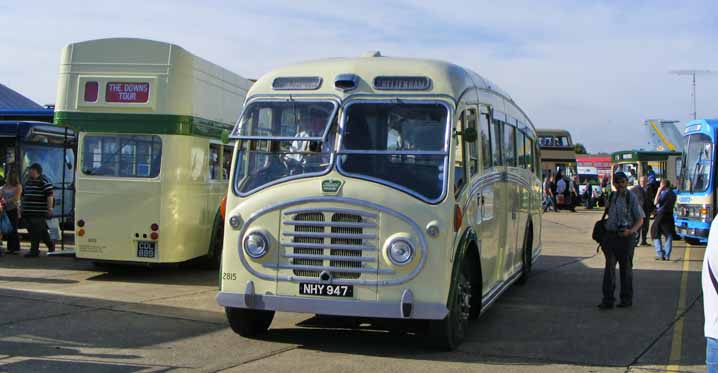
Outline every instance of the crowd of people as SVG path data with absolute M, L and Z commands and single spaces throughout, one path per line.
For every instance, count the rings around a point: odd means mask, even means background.
M 543 181 L 543 208 L 544 212 L 552 211 L 557 212 L 564 210 L 575 212 L 575 208 L 582 205 L 585 209 L 591 209 L 604 205 L 604 197 L 607 193 L 608 188 L 606 179 L 602 180 L 600 187 L 598 189 L 587 180 L 583 181 L 583 192 L 580 187 L 581 185 L 578 175 L 568 178 L 560 171 L 554 176 L 549 172 Z

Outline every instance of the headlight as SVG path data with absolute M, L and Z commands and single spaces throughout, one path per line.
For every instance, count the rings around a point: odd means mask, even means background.
M 413 258 L 415 250 L 411 242 L 405 239 L 397 239 L 390 244 L 387 249 L 387 255 L 391 262 L 396 265 L 401 266 L 408 264 Z
M 262 257 L 266 254 L 268 250 L 269 242 L 267 238 L 263 233 L 259 232 L 252 232 L 245 236 L 243 243 L 244 249 L 247 254 L 252 258 L 257 259 Z

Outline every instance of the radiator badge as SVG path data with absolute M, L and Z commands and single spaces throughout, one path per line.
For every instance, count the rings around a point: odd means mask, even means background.
M 322 192 L 327 193 L 337 193 L 341 187 L 343 183 L 341 180 L 332 179 L 322 180 Z

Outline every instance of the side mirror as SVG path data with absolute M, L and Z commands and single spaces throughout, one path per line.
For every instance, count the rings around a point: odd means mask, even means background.
M 470 143 L 472 143 L 476 141 L 478 137 L 478 133 L 476 129 L 471 127 L 463 130 L 461 134 L 462 134 L 463 141 Z

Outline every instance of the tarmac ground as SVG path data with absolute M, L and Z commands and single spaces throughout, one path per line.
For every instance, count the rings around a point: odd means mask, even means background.
M 704 372 L 705 347 L 700 276 L 704 247 L 676 242 L 670 262 L 655 261 L 652 247 L 638 246 L 634 261 L 634 307 L 603 312 L 595 307 L 601 300 L 601 284 L 604 260 L 590 236 L 593 223 L 600 218 L 600 212 L 581 210 L 577 212 L 546 213 L 543 219 L 543 251 L 526 286 L 512 286 L 480 319 L 473 322 L 467 339 L 457 352 L 438 352 L 429 348 L 419 335 L 391 332 L 344 319 L 302 314 L 277 313 L 266 338 L 252 340 L 239 337 L 229 329 L 222 309 L 215 303 L 217 272 L 189 266 L 174 268 L 105 268 L 67 257 L 24 258 L 20 256 L 0 257 L 0 372 L 155 372 L 180 371 L 229 372 L 403 372 L 493 372 L 499 369 L 505 372 Z

